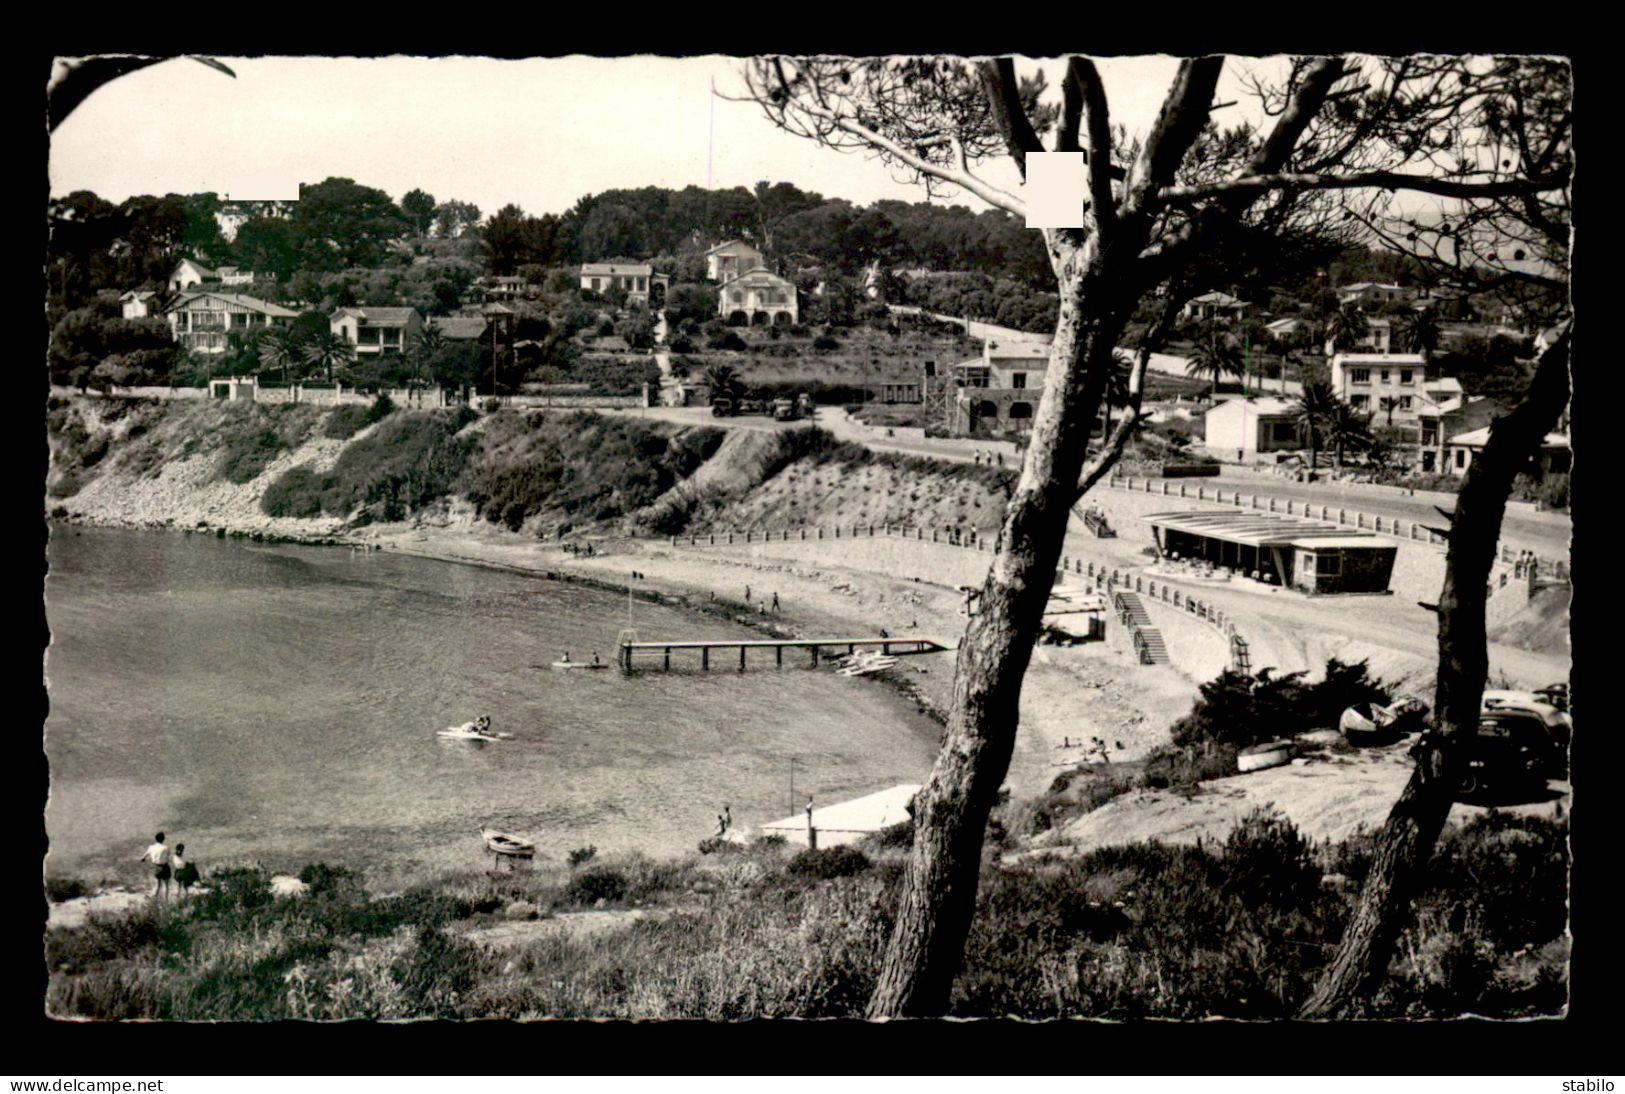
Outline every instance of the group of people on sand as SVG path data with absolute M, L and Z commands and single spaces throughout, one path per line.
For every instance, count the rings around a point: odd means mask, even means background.
M 165 833 L 160 831 L 154 836 L 154 841 L 139 859 L 153 868 L 154 888 L 152 894 L 153 899 L 169 897 L 171 881 L 178 885 L 183 898 L 187 896 L 193 884 L 198 881 L 200 876 L 197 866 L 185 858 L 185 845 L 179 842 L 171 849 L 165 842 Z
M 560 664 L 572 664 L 569 652 L 563 651 Z M 592 655 L 591 664 L 596 665 L 601 663 L 598 652 L 595 650 Z

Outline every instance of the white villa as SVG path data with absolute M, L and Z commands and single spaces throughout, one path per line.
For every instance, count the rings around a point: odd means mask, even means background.
M 794 283 L 763 268 L 756 268 L 723 283 L 718 292 L 718 311 L 720 316 L 737 324 L 763 325 L 768 324 L 782 325 L 797 323 L 799 315 L 798 293 Z

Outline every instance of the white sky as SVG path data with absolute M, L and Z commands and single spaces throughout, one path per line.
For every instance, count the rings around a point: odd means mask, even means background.
M 181 58 L 125 75 L 92 94 L 53 134 L 49 169 L 53 196 L 87 188 L 115 204 L 134 194 L 214 192 L 239 198 L 293 197 L 298 184 L 340 175 L 383 190 L 396 199 L 412 188 L 477 204 L 486 216 L 512 202 L 531 214 L 563 213 L 581 196 L 614 188 L 754 185 L 758 180 L 781 181 L 864 205 L 879 198 L 924 201 L 924 188 L 894 181 L 884 164 L 853 154 L 845 156 L 776 130 L 753 104 L 710 99 L 711 80 L 722 94 L 742 92 L 739 59 L 718 56 L 500 60 L 484 58 L 222 58 L 237 78 Z M 1178 63 L 1175 57 L 1101 58 L 1113 119 L 1137 133 L 1149 127 Z M 1239 59 L 1227 64 L 1217 101 L 1244 100 L 1215 117 L 1228 126 L 1253 114 L 1240 92 L 1239 73 L 1268 61 Z M 986 172 L 991 182 L 1014 190 L 1019 181 L 1007 159 Z M 981 201 L 961 194 L 949 200 L 980 210 Z M 1059 86 L 1057 66 L 1048 61 L 1052 90 Z

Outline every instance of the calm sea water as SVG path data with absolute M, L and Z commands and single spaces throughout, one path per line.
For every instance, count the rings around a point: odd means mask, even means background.
M 624 596 L 534 578 L 383 553 L 226 541 L 177 533 L 58 527 L 48 550 L 47 615 L 54 639 L 47 655 L 50 873 L 96 879 L 128 874 L 154 831 L 163 829 L 204 864 L 252 856 L 279 870 L 321 860 L 365 868 L 376 878 L 479 865 L 481 823 L 526 833 L 553 859 L 579 846 L 664 853 L 694 849 L 727 801 L 737 827 L 787 815 L 792 756 L 799 804 L 809 790 L 824 804 L 925 776 L 939 731 L 905 700 L 876 683 L 797 667 L 699 670 L 692 654 L 686 672 L 559 672 L 545 667 L 567 649 L 575 661 L 612 655 L 628 613 Z M 738 625 L 638 602 L 633 620 L 641 639 L 749 636 Z M 491 744 L 440 740 L 434 731 L 484 713 L 515 739 Z

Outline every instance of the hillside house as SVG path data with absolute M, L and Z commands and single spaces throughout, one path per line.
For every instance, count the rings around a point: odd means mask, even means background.
M 1041 395 L 1049 359 L 1049 345 L 1037 342 L 990 341 L 984 341 L 983 356 L 951 366 L 951 378 L 956 387 L 950 409 L 949 429 L 958 433 L 1007 434 L 1028 432 Z
M 477 279 L 474 286 L 486 300 L 511 300 L 532 294 L 524 277 L 515 276 L 490 276 Z
M 1489 440 L 1490 428 L 1486 427 L 1450 437 L 1445 447 L 1445 462 L 1442 470 L 1458 477 L 1465 475 L 1473 460 Z M 1569 472 L 1572 462 L 1569 436 L 1552 432 L 1544 437 L 1539 455 L 1532 460 L 1527 472 L 1536 478 L 1543 478 L 1549 474 L 1563 474 Z
M 1207 320 L 1232 321 L 1242 318 L 1251 305 L 1227 293 L 1216 291 L 1202 294 L 1188 301 L 1181 310 L 1182 319 L 1203 321 Z
M 1420 469 L 1425 472 L 1439 471 L 1447 464 L 1445 439 L 1487 428 L 1494 420 L 1506 414 L 1506 407 L 1486 397 L 1464 401 L 1460 406 L 1436 414 L 1426 407 L 1419 417 L 1420 432 L 1419 447 Z
M 191 259 L 182 259 L 167 280 L 166 284 L 171 291 L 181 292 L 206 282 L 219 282 L 220 278 L 218 272 Z
M 128 290 L 120 296 L 121 316 L 125 319 L 136 319 L 145 318 L 149 316 L 155 294 L 153 291 L 139 290 Z
M 1397 284 L 1383 283 L 1357 282 L 1335 289 L 1340 306 L 1357 305 L 1363 307 L 1386 303 L 1405 303 L 1415 296 L 1415 290 Z
M 182 295 L 165 313 L 175 340 L 194 352 L 213 355 L 227 352 L 230 334 L 246 334 L 256 329 L 285 325 L 298 315 L 293 310 L 243 295 L 208 291 Z
M 1375 424 L 1391 424 L 1416 434 L 1415 441 L 1420 441 L 1423 417 L 1437 418 L 1462 404 L 1462 390 L 1459 381 L 1452 378 L 1428 378 L 1425 356 L 1418 354 L 1340 353 L 1332 356 L 1329 367 L 1332 393 L 1359 412 L 1376 414 Z
M 423 327 L 423 318 L 413 307 L 348 307 L 339 309 L 330 316 L 330 330 L 350 342 L 358 356 L 368 356 L 403 353 L 410 344 L 410 339 Z
M 229 242 L 234 241 L 238 232 L 248 221 L 259 218 L 287 219 L 292 213 L 297 201 L 289 200 L 240 200 L 224 202 L 214 215 L 222 236 Z
M 722 284 L 752 270 L 765 267 L 765 257 L 761 251 L 739 240 L 729 240 L 705 252 L 708 279 Z
M 644 305 L 663 303 L 669 280 L 669 275 L 654 273 L 651 266 L 646 263 L 611 262 L 582 264 L 580 275 L 580 289 L 604 294 L 618 288 L 626 293 L 629 302 Z
M 1304 433 L 1297 420 L 1295 404 L 1289 400 L 1265 397 L 1225 399 L 1208 410 L 1204 417 L 1204 445 L 1214 453 L 1224 454 L 1234 450 L 1242 462 L 1250 462 L 1262 453 L 1297 450 L 1306 446 Z
M 794 283 L 763 268 L 756 268 L 723 283 L 718 292 L 718 315 L 735 324 L 766 325 L 787 325 L 797 323 L 799 315 L 798 293 Z

